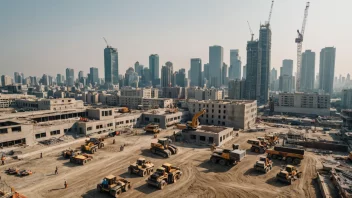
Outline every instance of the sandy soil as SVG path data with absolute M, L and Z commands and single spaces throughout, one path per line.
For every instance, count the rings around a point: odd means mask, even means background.
M 274 161 L 274 169 L 267 174 L 256 173 L 252 168 L 259 155 L 247 151 L 247 157 L 236 166 L 223 166 L 216 164 L 212 164 L 209 160 L 211 152 L 209 148 L 185 144 L 177 144 L 180 152 L 168 159 L 164 159 L 149 152 L 150 143 L 157 140 L 150 135 L 141 135 L 139 136 L 126 136 L 116 137 L 116 144 L 112 145 L 112 139 L 107 139 L 105 148 L 98 150 L 91 162 L 83 166 L 73 165 L 60 156 L 62 150 L 54 150 L 50 153 L 46 153 L 43 159 L 35 157 L 11 163 L 0 167 L 0 172 L 9 167 L 14 167 L 30 169 L 35 173 L 30 176 L 21 178 L 1 173 L 2 180 L 15 187 L 16 190 L 31 198 L 56 198 L 83 197 L 88 198 L 109 197 L 109 194 L 101 194 L 96 190 L 96 186 L 106 175 L 111 174 L 127 178 L 132 182 L 133 187 L 130 191 L 123 193 L 121 197 L 135 198 L 140 197 L 165 197 L 169 196 L 186 198 L 203 197 L 271 197 L 317 197 L 321 196 L 315 181 L 316 171 L 315 167 L 316 161 L 314 154 L 308 152 L 302 163 L 298 168 L 303 172 L 303 177 L 290 186 L 276 182 L 275 176 L 286 163 L 279 161 Z M 127 173 L 128 166 L 141 156 L 151 160 L 157 167 L 166 162 L 179 166 L 183 172 L 183 176 L 177 183 L 168 185 L 163 191 L 146 185 L 146 177 L 140 177 Z M 262 131 L 255 133 L 242 133 L 222 147 L 231 148 L 232 143 L 239 143 L 241 149 L 249 149 L 250 145 L 246 143 L 247 139 L 265 135 Z M 123 152 L 119 152 L 119 146 L 124 143 L 128 144 Z M 161 135 L 172 135 L 173 130 L 164 130 Z M 54 176 L 54 172 L 56 165 L 59 170 L 59 174 Z M 68 189 L 63 188 L 65 179 L 68 183 Z M 80 146 L 77 142 L 72 148 Z

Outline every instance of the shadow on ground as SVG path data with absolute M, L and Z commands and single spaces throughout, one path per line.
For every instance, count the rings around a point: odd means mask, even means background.
M 212 163 L 210 160 L 208 160 L 201 162 L 198 166 L 199 168 L 203 168 L 207 170 L 205 170 L 201 171 L 207 173 L 212 172 L 226 172 L 228 171 L 235 166 L 237 165 L 233 165 L 223 166 L 217 163 L 217 164 Z
M 136 188 L 133 189 L 136 190 L 145 194 L 150 194 L 154 192 L 159 190 L 157 187 L 151 186 L 146 183 Z M 167 188 L 167 187 L 168 186 L 164 187 Z

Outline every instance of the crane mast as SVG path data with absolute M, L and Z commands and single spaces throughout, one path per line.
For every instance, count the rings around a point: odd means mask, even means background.
M 271 6 L 268 20 L 267 24 L 270 24 L 271 17 L 274 3 L 274 0 L 273 0 Z
M 307 19 L 308 13 L 308 9 L 310 4 L 311 3 L 307 2 L 304 13 L 304 15 L 301 32 L 298 30 L 297 29 L 298 36 L 295 40 L 295 41 L 297 44 L 297 73 L 296 86 L 296 90 L 299 91 L 300 91 L 301 70 L 302 52 L 302 46 L 304 34 Z
M 247 20 L 248 25 L 251 35 L 251 41 L 253 41 L 254 34 L 248 21 Z
M 107 46 L 108 48 L 109 46 L 107 41 L 104 36 L 103 38 Z

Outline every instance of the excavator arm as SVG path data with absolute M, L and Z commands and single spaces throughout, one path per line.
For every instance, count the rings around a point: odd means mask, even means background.
M 199 123 L 198 118 L 202 115 L 207 111 L 204 109 L 203 110 L 195 114 L 192 119 L 191 127 L 193 128 L 197 128 L 199 124 L 198 121 Z

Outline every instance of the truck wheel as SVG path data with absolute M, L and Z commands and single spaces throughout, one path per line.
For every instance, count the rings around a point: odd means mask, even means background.
M 103 191 L 101 186 L 98 186 L 97 188 L 98 192 L 102 193 Z
M 266 174 L 269 170 L 269 168 L 266 168 L 265 171 Z
M 101 148 L 104 148 L 105 144 L 104 146 L 104 143 L 101 143 Z
M 219 164 L 225 166 L 226 165 L 226 161 L 223 159 L 222 158 L 219 162 Z
M 148 173 L 144 170 L 140 170 L 140 175 L 143 177 Z
M 217 159 L 215 157 L 211 157 L 211 159 L 210 159 L 213 164 L 216 164 L 217 163 Z
M 93 150 L 92 148 L 91 153 L 94 154 L 95 152 L 94 148 Z
M 293 159 L 292 161 L 292 158 L 289 157 L 286 159 L 287 163 L 292 163 Z
M 166 158 L 168 158 L 169 157 L 167 153 L 163 153 L 163 157 Z
M 130 184 L 126 184 L 124 188 L 124 191 L 127 192 L 131 187 L 131 185 Z
M 115 198 L 119 197 L 120 194 L 121 196 L 121 190 L 119 188 L 115 193 Z
M 164 180 L 162 181 L 161 182 L 159 188 L 162 190 L 167 184 Z
M 129 167 L 128 170 L 129 173 L 132 174 L 133 174 L 133 169 Z
M 293 163 L 297 165 L 300 164 L 301 160 L 299 158 L 295 158 L 293 161 Z

